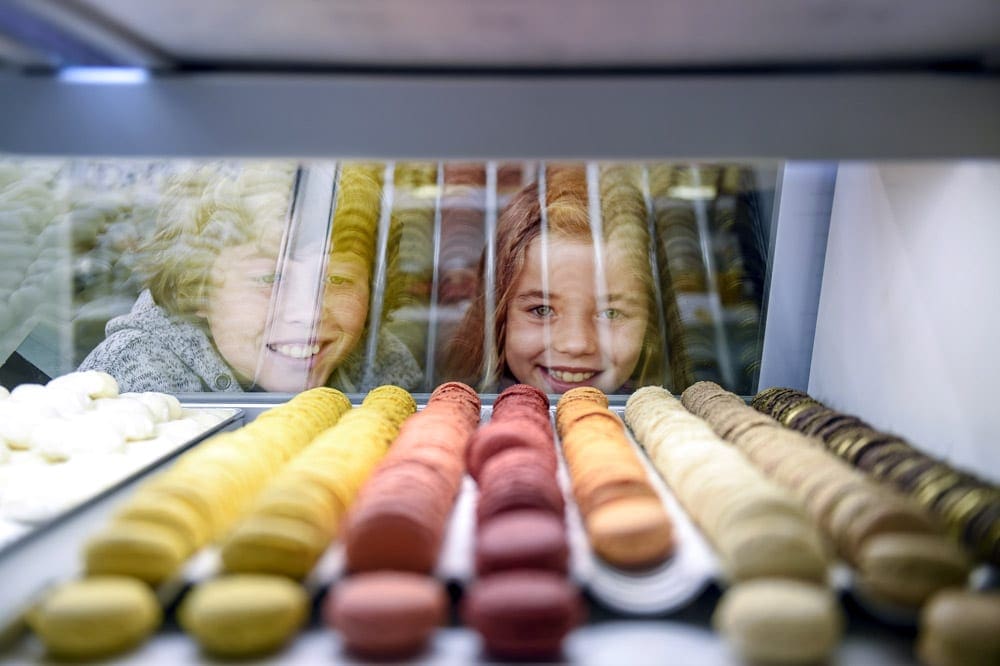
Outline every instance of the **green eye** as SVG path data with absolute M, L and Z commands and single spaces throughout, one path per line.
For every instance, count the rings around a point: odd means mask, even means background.
M 535 315 L 541 317 L 547 317 L 553 315 L 553 309 L 548 305 L 540 305 L 534 307 L 530 309 L 530 312 Z
M 623 316 L 623 313 L 619 310 L 610 308 L 601 312 L 599 315 L 601 318 L 610 319 L 617 319 Z
M 347 277 L 338 275 L 328 275 L 326 279 L 327 283 L 334 286 L 340 286 L 347 285 L 352 283 L 351 279 Z
M 260 275 L 253 278 L 254 282 L 258 284 L 263 286 L 272 285 L 276 282 L 280 281 L 280 273 L 273 273 L 271 274 Z

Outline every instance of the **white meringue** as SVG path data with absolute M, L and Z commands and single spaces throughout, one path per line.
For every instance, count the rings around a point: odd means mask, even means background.
M 89 397 L 93 399 L 102 398 L 112 398 L 119 395 L 119 387 L 117 381 L 109 374 L 104 372 L 91 370 L 70 373 L 53 379 L 49 382 L 48 386 L 64 387 L 73 390 L 81 390 Z
M 37 427 L 32 434 L 34 446 L 38 453 L 50 461 L 63 461 L 79 455 L 96 454 L 104 454 L 121 451 L 125 443 L 125 436 L 110 421 L 95 413 L 91 413 L 60 420 L 48 421 Z

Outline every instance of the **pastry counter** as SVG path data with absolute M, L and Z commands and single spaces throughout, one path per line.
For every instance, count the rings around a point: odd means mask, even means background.
M 648 455 L 648 435 L 642 428 L 625 431 L 629 451 L 619 450 L 616 461 L 633 455 L 671 526 L 669 554 L 656 544 L 656 529 L 631 547 L 619 551 L 596 542 L 587 497 L 581 496 L 572 455 L 567 465 L 567 447 L 580 446 L 565 438 L 567 416 L 560 420 L 555 407 L 544 409 L 561 434 L 556 447 L 556 478 L 565 512 L 566 584 L 581 593 L 580 613 L 568 627 L 560 650 L 546 652 L 543 659 L 588 664 L 621 663 L 741 663 L 735 651 L 714 631 L 727 621 L 719 619 L 719 603 L 729 592 L 761 574 L 748 568 L 766 566 L 748 556 L 727 554 L 710 545 L 718 536 L 697 527 L 691 517 L 704 524 L 700 510 L 686 511 L 689 499 L 674 492 L 657 472 L 657 454 Z M 345 582 L 362 577 L 366 568 L 406 568 L 423 556 L 409 545 L 365 551 L 361 514 L 376 516 L 397 513 L 398 506 L 420 501 L 410 497 L 371 508 L 373 491 L 364 489 L 341 525 L 347 531 L 303 570 L 282 561 L 292 578 L 301 578 L 309 618 L 286 644 L 265 653 L 264 658 L 312 663 L 321 659 L 347 663 L 363 662 L 366 654 L 339 631 L 327 628 L 346 594 Z M 484 565 L 485 531 L 475 526 L 495 511 L 500 516 L 524 512 L 524 484 L 516 500 L 491 498 L 482 503 L 473 476 L 462 475 L 429 573 L 447 589 L 447 599 L 425 645 L 403 656 L 420 663 L 474 663 L 506 658 L 483 646 L 481 619 L 470 618 L 468 607 Z M 163 611 L 163 625 L 150 639 L 133 649 L 113 656 L 117 664 L 211 660 L 218 650 L 202 651 L 180 625 L 191 631 L 193 609 L 184 610 L 186 602 L 224 569 L 231 571 L 273 570 L 275 566 L 254 554 L 269 528 L 249 529 L 246 515 L 225 540 L 206 546 L 168 577 L 155 573 L 156 606 Z M 78 575 L 83 544 L 90 541 L 85 559 L 89 573 L 103 574 L 106 563 L 95 564 L 94 535 L 106 535 L 142 492 L 182 473 L 184 464 L 161 467 L 84 506 L 61 521 L 4 553 L 0 559 L 6 581 L 18 572 L 45 571 L 52 586 Z M 849 566 L 836 564 L 822 571 L 817 587 L 829 587 L 844 622 L 842 637 L 835 640 L 830 659 L 835 663 L 914 663 L 917 612 L 875 600 L 856 586 Z M 481 421 L 469 447 L 481 453 L 462 456 L 481 485 L 490 474 L 488 465 L 476 462 L 488 448 L 502 453 L 506 447 L 496 442 L 504 420 L 494 415 L 495 396 L 482 396 Z M 47 658 L 41 641 L 8 621 L 5 658 L 33 662 Z M 432 396 L 417 396 L 419 413 L 411 418 L 426 439 L 433 423 Z M 273 395 L 229 404 L 244 409 L 249 421 L 275 402 Z M 993 569 L 981 565 L 970 580 L 975 588 L 995 585 Z M 612 396 L 607 410 L 617 419 L 633 420 L 621 396 Z M 22 599 L 11 598 L 5 607 L 22 609 L 41 598 L 35 591 L 21 590 Z M 398 459 L 405 445 L 406 432 L 395 437 L 396 458 L 373 469 L 406 466 Z M 800 558 L 791 567 L 793 577 L 813 578 Z M 291 460 L 307 454 L 319 457 L 315 439 Z M 611 566 L 616 557 L 636 558 L 640 552 L 644 561 Z M 650 388 L 644 395 L 657 405 L 668 399 Z M 520 429 L 531 428 L 527 414 L 515 409 Z M 364 396 L 352 396 L 353 412 L 364 412 Z M 284 472 L 267 484 L 266 497 L 288 475 Z M 121 544 L 105 539 L 105 556 Z M 327 456 L 338 446 L 332 437 L 327 437 Z M 151 576 L 145 564 L 131 575 Z M 765 605 L 755 615 L 765 616 L 774 610 Z M 258 498 L 250 515 L 268 502 Z M 364 419 L 354 418 L 351 427 L 362 428 Z M 385 526 L 384 517 L 367 521 Z M 194 459 L 198 454 L 204 443 L 189 454 Z M 779 549 L 773 559 L 782 567 Z M 612 505 L 622 499 L 601 500 Z

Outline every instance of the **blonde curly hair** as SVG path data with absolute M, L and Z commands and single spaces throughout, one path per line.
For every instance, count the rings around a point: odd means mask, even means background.
M 220 251 L 226 247 L 255 243 L 265 252 L 273 252 L 276 258 L 288 220 L 297 170 L 295 163 L 281 162 L 254 162 L 235 168 L 224 163 L 207 164 L 175 174 L 170 180 L 159 210 L 153 236 L 140 247 L 137 268 L 157 304 L 173 315 L 195 319 L 206 301 L 213 265 Z

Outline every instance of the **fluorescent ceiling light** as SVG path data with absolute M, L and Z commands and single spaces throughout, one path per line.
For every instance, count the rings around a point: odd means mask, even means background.
M 149 79 L 149 70 L 142 68 L 108 67 L 77 67 L 65 67 L 59 71 L 58 78 L 62 81 L 70 83 L 105 84 L 143 84 Z

